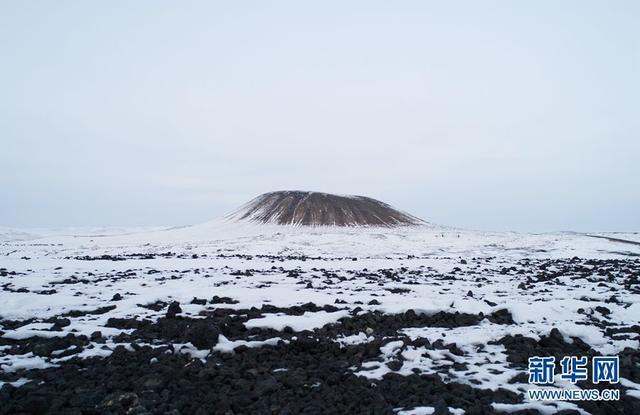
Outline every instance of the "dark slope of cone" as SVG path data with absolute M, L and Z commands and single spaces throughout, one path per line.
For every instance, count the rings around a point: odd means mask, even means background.
M 242 207 L 238 211 L 231 215 L 231 219 L 283 225 L 324 226 L 381 226 L 386 227 L 424 224 L 422 220 L 406 213 L 401 212 L 382 202 L 371 198 L 360 196 L 342 196 L 318 192 L 296 191 L 279 191 L 262 194 Z

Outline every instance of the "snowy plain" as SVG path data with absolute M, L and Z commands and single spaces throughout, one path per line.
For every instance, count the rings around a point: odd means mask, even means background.
M 628 328 L 640 323 L 640 296 L 636 291 L 623 288 L 624 282 L 615 276 L 584 278 L 584 271 L 558 273 L 551 283 L 535 284 L 540 262 L 571 259 L 639 261 L 640 245 L 569 232 L 544 234 L 469 231 L 431 225 L 391 228 L 296 227 L 233 222 L 221 220 L 194 226 L 141 229 L 24 230 L 0 229 L 0 331 L 3 339 L 20 340 L 36 337 L 60 337 L 69 334 L 90 336 L 98 330 L 108 340 L 73 354 L 63 350 L 44 357 L 31 353 L 13 354 L 8 346 L 0 346 L 0 374 L 21 374 L 1 381 L 18 387 L 28 382 L 28 371 L 58 366 L 70 358 L 107 357 L 119 343 L 110 339 L 133 330 L 108 327 L 109 318 L 157 319 L 165 315 L 165 310 L 156 311 L 142 306 L 158 302 L 180 302 L 183 317 L 199 318 L 211 305 L 192 303 L 193 298 L 229 297 L 235 301 L 223 307 L 238 310 L 267 305 L 284 308 L 312 302 L 318 306 L 339 305 L 339 311 L 308 311 L 298 316 L 276 311 L 245 321 L 245 327 L 297 331 L 318 329 L 362 313 L 400 314 L 412 310 L 419 314 L 460 313 L 488 315 L 507 309 L 515 324 L 502 324 L 483 319 L 479 324 L 454 327 L 406 327 L 399 332 L 408 338 L 455 344 L 461 353 L 421 348 L 396 339 L 381 346 L 379 358 L 350 369 L 358 376 L 381 380 L 389 371 L 404 375 L 418 372 L 438 374 L 445 382 L 456 382 L 484 389 L 505 389 L 523 396 L 528 388 L 526 382 L 513 382 L 523 370 L 511 364 L 501 338 L 519 335 L 538 340 L 556 328 L 569 344 L 578 338 L 600 354 L 617 354 L 626 348 L 639 349 L 638 337 L 608 335 L 605 328 Z M 250 347 L 268 347 L 281 339 L 277 336 L 266 340 L 234 340 L 221 336 L 216 346 L 209 351 L 196 350 L 190 343 L 181 345 L 181 351 L 203 359 L 210 353 L 229 353 L 240 344 Z M 528 408 L 551 414 L 566 408 L 589 413 L 571 402 L 525 402 L 517 404 L 495 403 L 495 411 L 510 412 Z M 363 331 L 333 339 L 343 347 L 370 342 L 377 334 Z M 639 380 L 623 379 L 629 396 L 640 396 Z M 640 240 L 638 233 L 598 234 L 631 241 Z M 46 319 L 65 316 L 70 324 L 54 329 Z M 395 408 L 402 413 L 433 413 L 433 408 Z M 549 263 L 541 269 L 552 273 L 556 265 Z M 463 370 L 442 370 L 457 363 Z M 376 280 L 372 275 L 401 275 Z M 398 360 L 403 362 L 399 369 L 388 363 Z M 606 305 L 606 316 L 596 307 Z M 451 408 L 452 413 L 463 413 L 463 409 Z M 109 309 L 99 313 L 92 312 L 105 307 Z M 303 277 L 291 278 L 292 272 Z M 592 322 L 606 322 L 606 327 Z

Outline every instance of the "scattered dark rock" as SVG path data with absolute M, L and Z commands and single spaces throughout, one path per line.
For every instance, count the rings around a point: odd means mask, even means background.
M 399 360 L 393 360 L 387 363 L 387 367 L 391 370 L 396 371 L 400 370 L 403 365 L 403 362 Z
M 175 318 L 177 314 L 182 312 L 182 310 L 180 306 L 180 302 L 174 301 L 169 306 L 167 310 L 166 317 L 169 318 Z
M 515 323 L 510 312 L 506 309 L 502 309 L 492 313 L 488 318 L 491 322 L 498 324 L 515 324 Z
M 69 326 L 72 322 L 67 318 L 56 318 L 53 324 L 53 325 L 52 329 L 58 331 L 65 327 Z
M 224 297 L 214 296 L 213 297 L 210 301 L 211 304 L 236 304 L 239 302 L 238 301 L 228 297 Z
M 140 307 L 152 310 L 153 311 L 160 311 L 166 307 L 168 303 L 161 301 L 156 301 L 156 302 L 148 304 L 143 305 L 139 304 L 136 304 Z
M 187 332 L 187 338 L 197 349 L 209 349 L 218 343 L 218 338 L 220 333 L 217 327 L 209 322 L 204 321 L 202 322 L 194 322 L 189 328 Z

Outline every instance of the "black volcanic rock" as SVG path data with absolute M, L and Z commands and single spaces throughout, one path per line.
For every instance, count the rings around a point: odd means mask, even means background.
M 360 196 L 340 196 L 326 193 L 302 191 L 278 191 L 263 194 L 252 200 L 230 216 L 231 219 L 283 225 L 326 226 L 381 226 L 388 227 L 424 224 L 421 219 L 395 209 L 385 203 L 371 198 Z
M 187 331 L 188 340 L 198 349 L 208 349 L 217 344 L 219 336 L 219 329 L 213 324 L 206 322 L 197 322 L 192 324 Z
M 176 317 L 177 314 L 182 312 L 182 310 L 180 306 L 180 302 L 174 301 L 169 306 L 166 315 L 167 318 L 172 318 Z

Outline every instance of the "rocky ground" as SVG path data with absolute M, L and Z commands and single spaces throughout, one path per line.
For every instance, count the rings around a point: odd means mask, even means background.
M 65 251 L 49 246 L 39 250 L 9 252 L 0 270 L 0 414 L 32 413 L 231 414 L 260 413 L 341 413 L 438 414 L 545 413 L 640 414 L 640 260 L 633 257 L 590 259 L 576 257 L 551 259 L 484 256 L 399 256 L 377 257 L 246 254 L 217 252 L 114 249 L 100 253 L 88 249 Z M 527 358 L 537 356 L 591 356 L 619 355 L 621 383 L 614 385 L 578 382 L 580 388 L 613 388 L 621 390 L 620 401 L 576 402 L 528 402 Z

